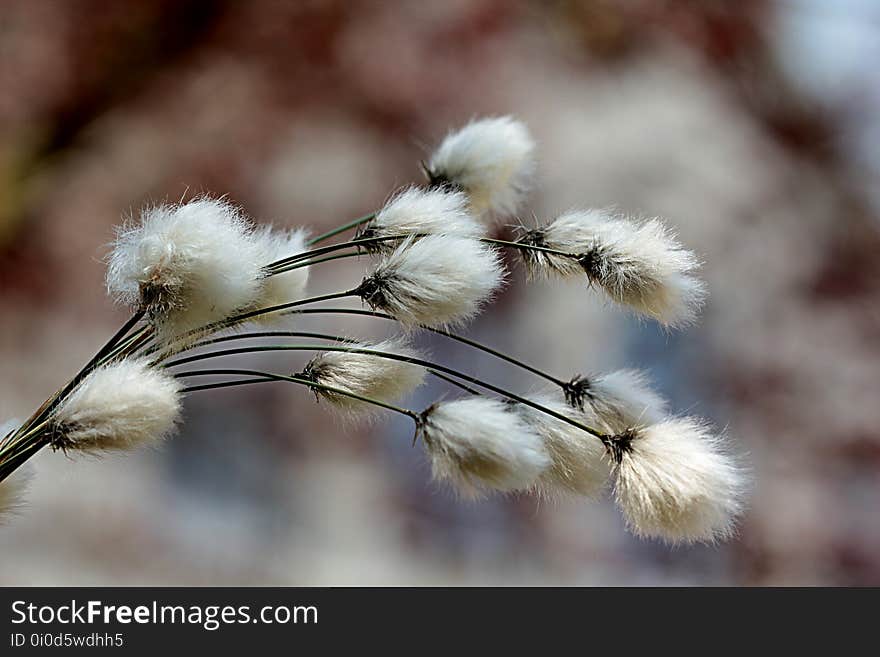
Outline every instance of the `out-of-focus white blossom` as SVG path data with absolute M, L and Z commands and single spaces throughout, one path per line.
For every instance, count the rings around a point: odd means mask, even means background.
M 24 500 L 28 486 L 32 477 L 32 469 L 29 464 L 25 464 L 14 471 L 0 483 L 0 524 L 10 515 L 18 511 L 24 504 Z
M 735 459 L 726 452 L 721 438 L 714 435 L 705 423 L 691 418 L 673 418 L 617 437 L 612 452 L 618 462 L 615 491 L 617 501 L 631 530 L 639 536 L 660 538 L 672 543 L 711 542 L 728 537 L 734 532 L 736 518 L 743 508 L 742 497 L 747 478 Z
M 467 197 L 461 192 L 443 188 L 426 190 L 416 187 L 410 187 L 395 196 L 377 213 L 375 217 L 361 233 L 358 239 L 381 238 L 403 235 L 449 234 L 463 237 L 478 238 L 485 235 L 485 226 L 473 217 L 468 207 Z M 393 239 L 366 246 L 367 250 L 384 251 L 392 250 L 399 244 Z
M 255 303 L 257 308 L 266 308 L 304 299 L 309 277 L 309 267 L 297 267 L 288 271 L 265 277 L 260 288 L 258 299 Z M 276 261 L 307 251 L 307 231 L 301 229 L 289 231 L 276 231 L 269 228 L 261 228 L 254 233 L 253 238 L 259 246 L 264 267 Z M 254 320 L 263 323 L 277 322 L 278 314 L 268 313 L 254 318 Z
M 433 185 L 448 185 L 462 190 L 467 194 L 472 211 L 478 215 L 488 211 L 501 215 L 511 215 L 517 212 L 519 206 L 530 186 L 534 168 L 533 152 L 535 145 L 526 127 L 520 122 L 508 116 L 474 120 L 462 128 L 447 135 L 432 155 L 427 166 L 427 172 Z
M 386 358 L 370 354 L 336 351 L 329 351 L 320 354 L 310 361 L 303 372 L 304 377 L 321 384 L 380 401 L 391 402 L 411 392 L 423 382 L 425 371 L 422 367 L 403 361 Z M 404 340 L 397 338 L 374 343 L 350 342 L 340 346 L 383 352 L 409 358 L 421 358 L 420 354 Z M 343 395 L 316 388 L 315 392 L 338 408 L 352 414 L 371 414 L 377 407 Z
M 554 497 L 562 493 L 572 493 L 589 497 L 596 497 L 602 492 L 610 476 L 612 464 L 600 439 L 581 429 L 541 411 L 519 403 L 515 408 L 532 430 L 540 436 L 551 459 L 551 466 L 540 476 L 535 489 L 544 496 Z M 594 418 L 583 412 L 569 407 L 557 394 L 543 393 L 529 397 L 536 403 L 591 428 L 596 428 Z
M 602 210 L 588 210 L 563 214 L 546 226 L 525 232 L 518 241 L 526 245 L 540 246 L 570 254 L 571 257 L 525 248 L 520 251 L 531 274 L 556 274 L 567 277 L 584 273 L 614 300 L 669 327 L 680 327 L 693 322 L 706 296 L 705 285 L 694 275 L 700 264 L 694 253 L 682 247 L 668 227 L 658 219 L 637 221 Z
M 157 206 L 145 209 L 138 224 L 124 227 L 119 231 L 109 261 L 106 287 L 121 301 L 145 309 L 165 339 L 228 317 L 241 310 L 252 307 L 259 297 L 263 284 L 265 262 L 260 244 L 252 236 L 252 225 L 240 210 L 225 200 L 203 197 L 183 204 Z
M 180 393 L 181 387 L 177 380 L 158 367 L 151 367 L 146 359 L 126 359 L 100 367 L 89 374 L 59 406 L 53 413 L 53 444 L 57 447 L 87 452 L 129 449 L 156 442 L 172 431 L 179 417 L 181 404 Z
M 358 290 L 359 295 L 373 307 L 385 311 L 406 325 L 414 326 L 420 324 L 432 326 L 460 323 L 474 316 L 504 281 L 504 269 L 497 251 L 478 240 L 449 235 L 433 235 L 416 240 L 409 238 L 381 260 L 370 275 L 365 278 Z
M 640 370 L 625 369 L 590 377 L 576 376 L 566 387 L 566 397 L 570 405 L 595 417 L 603 429 L 615 433 L 660 422 L 666 415 L 667 402 L 651 388 L 646 374 Z
M 504 402 L 484 397 L 473 397 L 464 399 L 434 404 L 423 415 L 421 434 L 429 454 L 435 479 L 449 482 L 463 497 L 475 497 L 487 490 L 510 491 L 526 490 L 533 487 L 551 464 L 551 459 L 542 439 L 517 412 Z

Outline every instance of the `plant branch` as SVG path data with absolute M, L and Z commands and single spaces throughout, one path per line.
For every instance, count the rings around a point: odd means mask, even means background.
M 256 383 L 265 380 L 283 381 L 307 386 L 312 389 L 316 389 L 350 398 L 407 416 L 418 424 L 420 420 L 419 415 L 414 411 L 396 406 L 392 404 L 360 395 L 335 387 L 322 384 L 303 378 L 253 370 L 227 369 L 210 369 L 208 370 L 197 370 L 175 374 L 175 378 L 184 378 L 194 376 L 236 375 L 256 377 L 264 377 L 260 379 L 250 379 L 243 382 L 222 382 L 227 385 L 236 384 Z M 193 392 L 193 388 L 185 388 L 182 392 Z M 221 387 L 220 384 L 207 384 L 216 387 Z M 201 390 L 208 388 L 196 386 L 195 388 Z
M 167 362 L 164 367 L 173 367 L 199 361 L 241 354 L 282 351 L 321 351 L 344 352 L 369 355 L 412 364 L 449 375 L 461 380 L 491 391 L 502 396 L 535 409 L 578 428 L 605 442 L 609 438 L 606 434 L 578 422 L 564 415 L 535 402 L 473 376 L 440 364 L 418 358 L 371 349 L 352 346 L 318 345 L 260 345 L 192 355 Z M 306 333 L 301 336 L 340 341 L 344 339 L 337 336 L 313 333 Z
M 309 245 L 313 245 L 335 236 L 350 229 L 355 228 L 371 220 L 376 216 L 376 211 L 363 216 L 346 223 L 338 227 L 309 240 Z

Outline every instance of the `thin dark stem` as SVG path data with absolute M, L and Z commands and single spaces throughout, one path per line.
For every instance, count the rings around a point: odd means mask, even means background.
M 29 435 L 33 428 L 43 425 L 52 413 L 89 374 L 114 354 L 119 346 L 138 322 L 142 320 L 145 314 L 144 310 L 139 310 L 128 319 L 65 386 L 44 402 L 30 418 L 7 440 L 0 444 L 0 482 L 7 477 L 46 444 L 45 436 L 39 432 Z M 19 437 L 26 437 L 26 440 L 18 440 Z
M 353 346 L 315 345 L 260 345 L 198 354 L 182 358 L 166 363 L 166 368 L 199 361 L 241 354 L 280 351 L 320 351 L 343 352 L 369 355 L 408 363 L 447 374 L 533 408 L 583 430 L 604 442 L 609 437 L 597 430 L 582 424 L 560 413 L 473 376 L 440 364 L 418 358 Z M 338 337 L 321 334 L 308 334 L 308 337 L 320 337 L 330 340 L 342 340 Z
M 495 238 L 480 238 L 482 242 L 521 250 L 527 250 L 538 251 L 569 258 L 578 259 L 579 255 L 551 248 Z
M 314 250 L 304 252 L 272 263 L 267 268 L 268 275 L 275 275 L 327 261 L 363 255 L 359 249 L 355 252 L 337 255 L 333 257 L 310 260 L 311 257 L 337 250 L 362 246 L 385 241 L 402 240 L 416 234 L 357 239 Z M 478 239 L 485 243 L 521 250 L 527 250 L 538 251 L 568 258 L 577 259 L 578 255 L 546 247 L 499 239 L 483 237 Z
M 254 383 L 263 383 L 275 381 L 270 378 L 254 378 L 235 381 L 231 381 L 193 386 L 186 387 L 180 392 L 184 393 L 205 390 L 239 386 Z M 480 395 L 480 392 L 452 378 L 433 370 L 428 370 L 428 373 L 473 395 Z
M 428 373 L 444 381 L 465 391 L 472 395 L 478 396 L 482 394 L 477 390 L 453 378 L 431 369 L 427 369 Z
M 335 236 L 350 229 L 355 228 L 371 220 L 376 216 L 376 211 L 353 220 L 311 239 L 308 245 L 313 245 Z
M 438 328 L 423 325 L 419 328 L 432 333 L 444 336 L 484 352 L 536 375 L 561 387 L 566 387 L 566 382 L 544 371 L 529 365 L 518 359 L 469 338 Z M 393 321 L 398 321 L 392 316 L 382 312 L 359 309 L 330 308 L 318 308 L 314 309 L 302 309 L 290 312 L 289 314 L 348 314 L 373 317 Z M 227 336 L 232 339 L 236 336 Z
M 355 252 L 330 255 L 312 260 L 307 260 L 295 263 L 286 267 L 281 271 L 270 271 L 268 276 L 279 275 L 294 270 L 305 267 L 307 267 L 325 262 L 336 260 L 362 256 L 363 254 L 359 251 Z
M 253 370 L 223 369 L 212 369 L 184 372 L 175 374 L 175 378 L 183 378 L 195 376 L 238 375 L 256 377 L 263 377 L 267 379 L 304 385 L 312 389 L 316 389 L 350 398 L 407 416 L 412 419 L 418 424 L 420 420 L 419 416 L 416 412 L 378 400 L 363 396 L 338 388 L 322 384 L 303 378 Z M 257 380 L 251 379 L 252 384 Z
M 185 387 L 181 391 L 182 395 L 191 392 L 240 386 L 259 383 L 269 383 L 277 381 L 272 378 L 261 377 L 259 378 L 254 378 L 206 384 Z
M 168 345 L 157 345 L 145 350 L 144 355 L 150 355 L 160 352 L 160 348 L 164 347 L 162 354 L 156 361 L 157 363 L 174 351 L 174 345 L 193 336 L 201 334 L 209 334 L 229 327 L 252 318 L 267 314 L 272 313 L 307 304 L 350 297 L 359 296 L 358 288 L 345 291 L 316 296 L 243 313 L 201 328 L 190 331 L 176 338 Z
M 153 337 L 154 332 L 152 326 L 145 326 L 137 332 L 131 335 L 124 341 L 102 358 L 100 364 L 107 363 L 122 355 L 130 355 L 146 345 Z
M 386 236 L 352 240 L 302 252 L 279 260 L 269 264 L 265 269 L 271 274 L 277 274 L 287 271 L 286 266 L 295 263 L 341 250 L 390 241 L 399 241 L 411 236 L 409 235 L 395 235 L 393 236 Z
M 105 344 L 91 360 L 90 364 L 97 363 L 114 348 L 145 315 L 145 310 L 142 309 L 135 312 L 132 316 Z
M 22 429 L 37 424 L 47 417 L 98 364 L 105 355 L 111 352 L 114 348 L 143 317 L 146 313 L 141 309 L 135 313 L 123 325 L 99 350 L 68 383 L 49 400 L 23 425 Z

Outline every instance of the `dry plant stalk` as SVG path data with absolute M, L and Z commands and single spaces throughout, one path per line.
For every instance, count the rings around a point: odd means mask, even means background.
M 722 438 L 699 419 L 670 416 L 665 401 L 652 390 L 642 372 L 626 370 L 591 377 L 575 374 L 559 378 L 453 331 L 481 311 L 507 279 L 500 248 L 519 253 L 529 276 L 582 277 L 616 302 L 671 329 L 692 324 L 706 296 L 696 272 L 700 262 L 660 219 L 637 220 L 601 210 L 570 211 L 537 228 L 516 227 L 512 240 L 489 238 L 488 223 L 495 217 L 515 217 L 527 193 L 534 168 L 534 144 L 524 125 L 509 117 L 481 119 L 449 134 L 422 166 L 428 182 L 399 191 L 380 210 L 309 240 L 304 231 L 257 230 L 241 209 L 224 200 L 204 196 L 187 202 L 146 208 L 137 222 L 121 227 L 108 262 L 107 291 L 134 309 L 132 317 L 81 370 L 24 422 L 6 427 L 0 447 L 0 511 L 15 507 L 25 486 L 22 466 L 42 448 L 91 453 L 129 449 L 163 439 L 175 430 L 184 396 L 203 390 L 276 381 L 302 385 L 346 416 L 358 417 L 384 410 L 410 417 L 430 460 L 434 476 L 469 498 L 493 491 L 598 497 L 612 481 L 616 500 L 634 534 L 677 542 L 713 542 L 733 533 L 746 478 Z M 533 395 L 522 395 L 425 357 L 407 341 L 412 331 L 430 331 L 495 356 L 544 380 L 549 387 Z M 395 323 L 401 334 L 376 343 L 343 339 L 336 335 L 298 331 L 284 324 L 301 314 L 362 314 Z M 309 298 L 306 291 L 309 273 L 317 265 L 367 252 L 376 260 L 368 273 L 346 290 Z M 300 373 L 225 368 L 226 356 L 264 351 L 318 351 Z M 420 412 L 396 404 L 422 382 L 428 373 L 460 387 L 464 397 L 436 403 Z M 328 307 L 321 302 L 355 298 L 372 308 Z M 326 246 L 316 246 L 353 228 L 355 237 Z M 181 367 L 208 360 L 207 370 Z M 256 341 L 277 337 L 277 345 Z

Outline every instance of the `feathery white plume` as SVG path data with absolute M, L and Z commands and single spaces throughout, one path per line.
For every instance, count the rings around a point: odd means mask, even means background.
M 309 267 L 298 267 L 289 271 L 265 277 L 262 282 L 258 298 L 254 305 L 258 308 L 267 308 L 299 300 L 304 299 L 309 277 Z M 268 227 L 257 230 L 252 236 L 261 249 L 261 261 L 265 267 L 279 260 L 302 253 L 307 250 L 306 242 L 308 234 L 304 229 L 289 231 L 275 231 Z M 278 314 L 268 314 L 255 316 L 254 321 L 265 323 L 271 323 L 278 320 Z
M 581 429 L 527 405 L 517 403 L 515 407 L 528 425 L 543 439 L 545 447 L 551 459 L 551 466 L 541 475 L 535 489 L 544 496 L 552 497 L 560 493 L 572 493 L 593 498 L 602 492 L 610 476 L 612 464 L 600 439 Z M 595 427 L 594 418 L 569 406 L 555 394 L 543 393 L 530 397 L 532 401 L 591 428 Z
M 225 200 L 203 197 L 183 204 L 155 206 L 142 211 L 140 224 L 120 229 L 109 260 L 107 287 L 120 301 L 144 308 L 157 326 L 163 338 L 168 338 L 225 318 L 254 304 L 262 287 L 264 264 L 260 246 L 252 237 L 252 225 L 240 210 Z
M 406 362 L 369 354 L 335 351 L 320 353 L 307 364 L 302 376 L 314 382 L 380 401 L 392 401 L 405 395 L 423 383 L 425 371 L 422 367 Z M 403 339 L 390 339 L 373 344 L 356 342 L 345 343 L 341 346 L 379 351 L 409 358 L 421 358 L 420 354 Z M 314 388 L 315 393 L 339 408 L 350 413 L 371 413 L 376 407 L 347 396 Z
M 447 135 L 432 155 L 426 169 L 432 186 L 447 185 L 463 190 L 468 196 L 472 212 L 479 215 L 488 210 L 497 214 L 510 215 L 515 213 L 530 186 L 534 167 L 534 143 L 526 127 L 520 122 L 508 116 L 474 120 L 462 128 Z
M 743 510 L 741 498 L 746 484 L 746 477 L 742 469 L 724 449 L 721 438 L 714 436 L 706 424 L 692 418 L 674 418 L 615 437 L 611 451 L 618 463 L 616 479 L 616 499 L 631 530 L 637 535 L 645 537 L 658 537 L 672 543 L 685 542 L 711 542 L 728 537 L 734 532 L 736 516 Z
M 53 413 L 53 445 L 59 448 L 79 450 L 86 452 L 135 448 L 159 440 L 173 430 L 180 413 L 180 383 L 160 368 L 151 367 L 146 359 L 127 359 L 102 366 L 89 374 L 59 406 Z
M 462 496 L 475 497 L 487 488 L 506 492 L 530 489 L 550 464 L 550 457 L 540 436 L 505 402 L 482 396 L 434 404 L 424 412 L 420 430 L 431 459 L 433 475 L 436 479 L 448 481 Z
M 451 234 L 463 237 L 478 238 L 485 235 L 485 226 L 473 217 L 468 209 L 467 198 L 463 193 L 446 189 L 430 189 L 426 190 L 415 187 L 410 187 L 392 198 L 359 235 L 357 239 L 382 238 L 403 235 Z M 370 251 L 384 251 L 393 250 L 398 244 L 393 239 L 364 246 Z
M 646 374 L 640 370 L 624 369 L 592 377 L 576 376 L 565 386 L 565 395 L 569 405 L 582 411 L 586 411 L 597 419 L 603 429 L 615 433 L 660 422 L 666 415 L 667 402 L 651 388 Z
M 32 468 L 27 463 L 15 470 L 0 483 L 0 522 L 4 522 L 4 517 L 19 510 L 23 503 L 25 494 L 32 475 Z M 10 420 L 0 424 L 0 445 L 21 423 L 16 420 Z
M 416 240 L 410 237 L 377 264 L 372 274 L 365 278 L 358 289 L 358 293 L 365 302 L 388 313 L 406 325 L 445 325 L 459 323 L 474 316 L 504 280 L 504 270 L 497 251 L 477 240 L 449 235 L 432 235 Z
M 601 210 L 567 212 L 544 227 L 524 232 L 518 241 L 524 244 L 545 247 L 573 255 L 569 257 L 530 249 L 519 250 L 530 272 L 546 274 L 553 272 L 563 276 L 571 276 L 585 272 L 591 281 L 601 286 L 612 299 L 656 320 L 665 326 L 676 327 L 693 323 L 706 295 L 704 284 L 694 274 L 700 263 L 695 254 L 682 247 L 668 227 L 658 219 L 636 221 Z
M 25 495 L 32 476 L 32 469 L 28 464 L 19 467 L 2 481 L 0 481 L 0 523 L 2 523 L 9 514 L 13 514 L 21 508 L 24 504 Z

